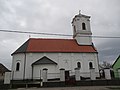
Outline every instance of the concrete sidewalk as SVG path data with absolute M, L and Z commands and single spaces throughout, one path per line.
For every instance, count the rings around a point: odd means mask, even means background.
M 120 87 L 120 86 L 81 86 L 77 87 L 59 87 L 45 88 L 35 88 L 37 87 L 31 88 L 24 88 L 12 89 L 8 89 L 10 90 L 114 90 L 112 89 L 117 90 L 120 90 Z M 115 89 L 118 88 L 119 88 L 119 89 Z M 110 89 L 110 88 L 111 88 L 111 89 Z

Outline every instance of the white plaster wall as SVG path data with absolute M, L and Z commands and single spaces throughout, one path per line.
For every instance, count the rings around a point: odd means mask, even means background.
M 84 53 L 78 54 L 80 53 L 75 53 L 73 59 L 74 57 L 72 64 L 73 62 L 72 66 L 74 67 L 72 71 L 74 72 L 74 68 L 78 67 L 77 66 L 77 62 L 81 62 L 81 67 L 80 72 L 82 76 L 90 77 L 89 76 L 89 71 L 90 73 L 89 66 L 89 62 L 92 62 L 93 64 L 93 68 L 95 68 L 95 72 L 98 74 L 99 72 L 98 65 L 97 54 L 91 53 Z M 100 75 L 96 75 L 98 76 Z
M 32 63 L 33 63 L 38 60 L 44 56 L 45 56 L 51 59 L 51 60 L 55 60 L 53 61 L 59 64 L 56 66 L 48 65 L 44 66 L 46 65 L 41 66 L 39 65 L 34 67 L 34 75 L 33 75 L 34 77 L 38 77 L 40 76 L 39 72 L 40 74 L 40 69 L 47 68 L 48 70 L 48 74 L 49 72 L 48 78 L 59 77 L 58 73 L 59 74 L 60 73 L 59 69 L 61 68 L 65 68 L 65 70 L 70 70 L 71 74 L 72 75 L 73 75 L 75 71 L 73 70 L 77 67 L 77 63 L 78 61 L 81 62 L 81 67 L 80 71 L 82 76 L 88 77 L 90 76 L 89 73 L 90 73 L 89 66 L 89 62 L 93 62 L 93 67 L 94 67 L 96 72 L 96 76 L 99 76 L 98 64 L 97 55 L 96 53 L 27 53 L 26 56 L 26 66 L 25 70 L 26 68 L 25 77 L 27 79 L 32 79 L 32 66 L 31 67 Z M 14 63 L 18 60 L 21 60 L 22 66 L 21 65 L 21 70 L 19 72 L 15 72 L 14 78 L 19 78 L 19 79 L 21 78 L 22 80 L 23 74 L 23 68 L 24 54 L 15 54 L 13 59 Z M 15 70 L 15 66 L 13 64 L 14 69 L 12 70 Z M 52 73 L 54 74 L 51 74 Z
M 43 69 L 45 68 L 49 69 L 47 71 L 48 75 L 47 76 L 49 79 L 60 78 L 60 77 L 57 72 L 58 72 L 57 65 L 51 64 L 48 65 L 48 64 L 44 65 L 34 65 L 33 68 L 33 79 L 40 79 L 41 78 L 42 79 L 43 78 L 42 73 Z M 53 76 L 53 74 L 54 74 L 54 75 Z
M 48 54 L 44 53 L 28 53 L 26 59 L 27 57 L 26 64 L 26 72 L 25 77 L 28 78 L 32 78 L 32 73 L 31 75 L 32 71 L 32 66 L 31 68 L 32 63 L 33 63 L 38 60 L 44 56 L 45 56 L 51 59 L 52 60 L 54 60 L 57 64 L 58 62 L 58 53 L 53 54 L 51 53 L 46 53 Z M 59 73 L 59 70 L 58 70 L 56 71 L 55 72 L 55 73 Z M 57 66 L 56 68 L 58 68 Z
M 24 54 L 15 54 L 13 55 L 12 64 L 12 74 L 11 78 L 15 80 L 18 79 L 23 79 L 24 66 L 24 62 L 25 56 Z M 20 70 L 18 71 L 16 71 L 16 63 L 19 62 L 20 64 Z
M 84 35 L 76 34 L 78 35 L 74 38 L 76 39 L 78 44 L 81 45 L 92 45 L 92 38 L 89 36 L 85 37 L 87 36 L 84 37 Z

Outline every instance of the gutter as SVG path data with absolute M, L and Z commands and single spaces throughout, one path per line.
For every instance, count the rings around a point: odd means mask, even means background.
M 26 53 L 24 53 L 25 57 L 24 58 L 24 66 L 23 77 L 23 81 L 25 79 L 26 67 Z

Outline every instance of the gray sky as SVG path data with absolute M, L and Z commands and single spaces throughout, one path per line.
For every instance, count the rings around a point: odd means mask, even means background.
M 44 33 L 49 33 L 68 34 L 72 34 L 72 27 L 71 22 L 73 17 L 77 14 L 79 10 L 82 10 L 81 13 L 87 15 L 91 16 L 91 28 L 93 35 L 98 36 L 98 35 L 107 36 L 120 36 L 120 0 L 0 0 L 0 29 L 6 29 L 24 31 L 28 31 Z M 11 54 L 13 52 L 22 44 L 29 38 L 29 35 L 33 38 L 33 37 L 42 38 L 73 38 L 71 37 L 49 36 L 39 35 L 24 34 L 10 33 L 0 32 L 0 62 L 2 63 L 9 68 L 11 68 L 12 59 Z M 105 61 L 112 63 L 118 56 L 120 53 L 120 38 L 118 39 L 93 39 L 93 41 L 99 53 L 99 58 L 100 62 Z

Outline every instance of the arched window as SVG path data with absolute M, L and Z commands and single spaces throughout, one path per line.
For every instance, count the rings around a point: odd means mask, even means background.
M 86 30 L 86 26 L 85 23 L 82 23 L 82 29 L 85 30 Z
M 77 68 L 81 68 L 81 63 L 79 62 L 77 62 Z
M 20 69 L 20 63 L 18 61 L 16 64 L 16 71 L 19 71 Z
M 89 62 L 89 67 L 90 69 L 94 67 L 93 66 L 92 62 Z

